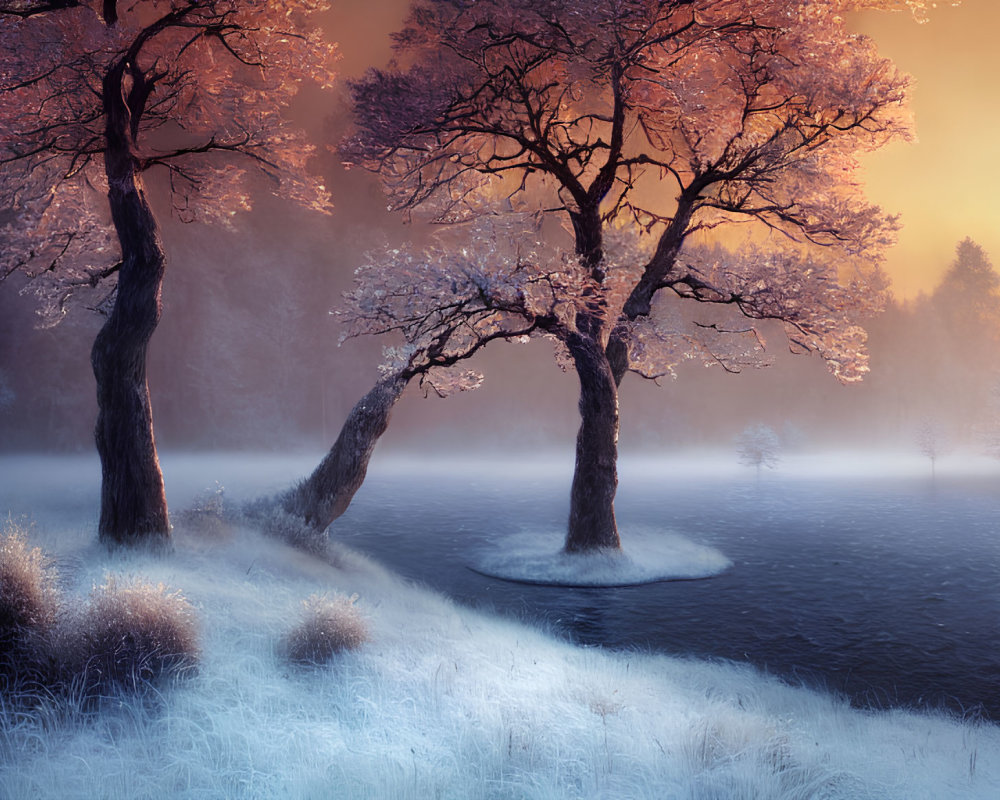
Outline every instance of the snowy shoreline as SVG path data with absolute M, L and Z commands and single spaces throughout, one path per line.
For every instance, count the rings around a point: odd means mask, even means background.
M 52 706 L 35 715 L 4 714 L 0 731 L 0 797 L 214 798 L 705 798 L 994 798 L 1000 787 L 1000 727 L 925 713 L 860 711 L 838 698 L 788 685 L 736 664 L 576 647 L 530 626 L 473 611 L 399 578 L 372 561 L 338 545 L 331 564 L 248 530 L 229 530 L 212 539 L 178 525 L 174 554 L 160 558 L 134 553 L 109 554 L 94 542 L 90 475 L 76 470 L 76 485 L 59 485 L 67 477 L 41 460 L 20 472 L 0 494 L 1 510 L 39 509 L 28 538 L 57 562 L 66 594 L 84 595 L 108 574 L 136 576 L 180 591 L 195 607 L 201 624 L 202 664 L 196 676 L 166 690 L 154 706 L 124 703 L 96 713 Z M 324 669 L 299 671 L 280 659 L 275 643 L 296 623 L 305 599 L 314 593 L 359 594 L 357 605 L 370 624 L 372 641 Z M 208 484 L 205 472 L 186 475 L 191 486 Z

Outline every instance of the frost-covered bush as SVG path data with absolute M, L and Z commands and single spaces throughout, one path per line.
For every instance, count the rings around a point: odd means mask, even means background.
M 16 674 L 33 671 L 43 657 L 48 637 L 56 621 L 59 608 L 54 571 L 47 567 L 42 551 L 38 548 L 29 548 L 22 530 L 13 523 L 7 523 L 0 539 L 0 678 L 4 683 Z
M 0 538 L 0 636 L 28 628 L 48 628 L 54 623 L 58 607 L 54 573 L 46 567 L 44 556 L 39 548 L 30 548 L 26 542 L 22 530 L 9 522 Z
M 282 643 L 282 650 L 288 659 L 296 664 L 311 665 L 328 663 L 337 653 L 358 648 L 369 639 L 368 624 L 355 606 L 356 597 L 313 595 L 304 603 L 305 609 L 304 617 L 298 626 L 291 631 Z
M 319 530 L 307 524 L 301 516 L 291 513 L 284 508 L 278 498 L 265 498 L 246 504 L 243 509 L 243 521 L 259 530 L 266 535 L 283 541 L 296 548 L 320 557 L 328 555 L 329 539 L 325 530 Z
M 115 688 L 137 689 L 167 677 L 188 672 L 196 666 L 199 654 L 196 623 L 193 607 L 177 592 L 168 592 L 162 584 L 154 585 L 135 580 L 121 582 L 110 576 L 103 585 L 94 589 L 89 604 L 73 623 L 74 630 L 62 637 L 60 657 L 68 670 L 67 678 L 75 683 L 81 681 L 87 694 Z

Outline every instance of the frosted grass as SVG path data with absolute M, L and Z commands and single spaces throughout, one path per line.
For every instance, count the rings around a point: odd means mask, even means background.
M 394 576 L 364 557 L 338 547 L 329 561 L 315 559 L 245 529 L 211 539 L 178 529 L 175 554 L 164 559 L 135 554 L 109 555 L 96 545 L 88 506 L 78 507 L 75 525 L 66 526 L 66 507 L 50 517 L 44 495 L 37 496 L 38 520 L 29 540 L 57 557 L 66 594 L 82 597 L 108 574 L 136 576 L 183 591 L 200 618 L 203 661 L 197 675 L 139 703 L 125 697 L 95 713 L 71 701 L 39 701 L 33 710 L 0 709 L 0 797 L 9 798 L 546 798 L 880 798 L 992 798 L 1000 795 L 1000 730 L 996 726 L 908 712 L 862 712 L 833 697 L 784 685 L 745 667 L 633 653 L 617 654 L 572 646 L 529 627 L 468 610 Z M 372 641 L 321 669 L 296 669 L 278 656 L 279 639 L 299 620 L 303 601 L 315 593 L 359 594 L 357 606 L 369 623 Z

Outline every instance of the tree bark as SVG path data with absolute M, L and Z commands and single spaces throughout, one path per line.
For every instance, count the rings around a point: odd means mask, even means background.
M 105 167 L 109 185 L 109 204 L 122 255 L 114 308 L 95 340 L 90 358 L 97 384 L 98 415 L 95 438 L 102 465 L 101 509 L 98 533 L 102 541 L 119 544 L 141 541 L 167 541 L 170 530 L 162 475 L 156 451 L 146 371 L 147 345 L 159 321 L 165 260 L 156 221 L 143 193 L 131 148 L 129 111 L 121 92 L 121 72 L 113 69 L 105 79 L 106 138 Z
M 564 550 L 571 553 L 606 548 L 620 549 L 621 545 L 614 513 L 614 499 L 617 487 L 617 446 L 619 427 L 619 410 L 616 384 L 603 348 L 597 339 L 576 332 L 568 338 L 567 345 L 574 360 L 580 383 L 580 407 L 581 423 L 577 438 L 575 468 L 571 491 L 570 515 Z
M 574 232 L 575 250 L 585 266 L 596 280 L 603 280 L 604 275 L 601 266 L 603 258 L 603 246 L 602 225 L 597 204 L 592 204 L 570 213 L 570 217 Z
M 382 378 L 351 410 L 334 445 L 310 477 L 285 495 L 282 502 L 286 511 L 304 519 L 307 524 L 317 530 L 323 530 L 346 511 L 353 497 L 364 481 L 371 455 L 378 440 L 387 428 L 392 409 L 411 377 L 401 372 Z
M 577 314 L 576 330 L 564 341 L 573 359 L 580 384 L 579 408 L 581 421 L 577 436 L 574 474 L 571 489 L 569 520 L 564 550 L 569 553 L 585 552 L 609 548 L 620 549 L 621 545 L 614 512 L 614 499 L 617 488 L 617 447 L 619 424 L 617 386 L 601 340 L 604 323 L 603 315 L 597 307 Z M 604 281 L 601 222 L 597 202 L 582 207 L 571 215 L 574 230 L 576 251 L 596 282 Z

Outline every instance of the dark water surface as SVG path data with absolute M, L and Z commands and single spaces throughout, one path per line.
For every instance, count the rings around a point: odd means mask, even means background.
M 715 578 L 608 589 L 529 586 L 488 578 L 469 570 L 478 550 L 524 530 L 562 530 L 567 512 L 568 483 L 564 476 L 522 478 L 509 474 L 396 471 L 372 475 L 350 510 L 333 527 L 330 534 L 396 570 L 464 602 L 543 623 L 576 642 L 616 649 L 632 648 L 745 662 L 790 681 L 844 693 L 858 706 L 935 708 L 1000 720 L 1000 486 L 997 478 L 886 479 L 749 477 L 685 478 L 650 471 L 623 479 L 616 502 L 625 550 L 630 527 L 658 527 L 720 549 L 735 566 Z

